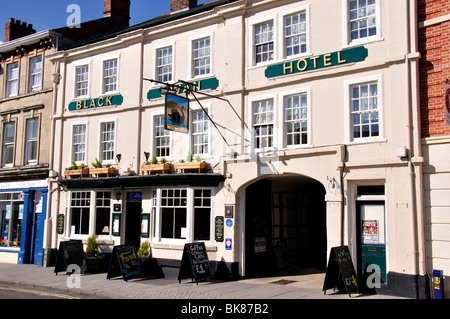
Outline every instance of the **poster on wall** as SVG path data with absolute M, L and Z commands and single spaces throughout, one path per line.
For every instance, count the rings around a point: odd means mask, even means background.
M 445 107 L 445 122 L 447 126 L 450 126 L 450 84 L 446 83 L 444 86 Z
M 168 130 L 184 133 L 188 133 L 189 113 L 189 99 L 181 96 L 166 93 L 165 108 L 165 129 Z
M 378 221 L 376 220 L 362 220 L 362 243 L 365 244 L 378 244 L 379 242 Z

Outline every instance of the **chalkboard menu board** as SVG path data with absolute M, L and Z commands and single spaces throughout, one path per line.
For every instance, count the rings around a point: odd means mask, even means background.
M 72 240 L 68 241 L 64 241 L 60 242 L 59 248 L 58 252 L 54 271 L 57 276 L 58 272 L 67 271 L 67 267 L 70 265 L 77 265 L 81 268 L 83 265 L 84 260 L 84 256 L 83 245 L 81 240 Z M 67 272 L 68 275 L 72 274 Z
M 108 269 L 107 279 L 122 276 L 125 281 L 136 278 L 141 278 L 141 272 L 139 260 L 137 256 L 136 248 L 131 245 L 121 245 L 117 246 L 114 246 L 113 249 Z
M 182 258 L 181 265 L 178 277 L 179 283 L 183 279 L 188 278 L 192 278 L 193 281 L 197 282 L 201 280 L 211 279 L 212 278 L 210 270 L 210 266 L 204 242 L 197 242 L 195 243 L 191 243 L 185 244 Z
M 324 295 L 327 289 L 333 289 L 337 288 L 341 291 L 346 291 L 350 297 L 352 293 L 359 293 L 358 282 L 357 277 L 349 251 L 348 246 L 340 246 L 331 248 L 327 269 L 323 287 Z

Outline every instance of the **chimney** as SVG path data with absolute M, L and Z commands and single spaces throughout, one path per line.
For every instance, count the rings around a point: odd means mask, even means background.
M 118 19 L 122 19 L 125 24 L 129 25 L 130 15 L 130 9 L 131 1 L 129 0 L 104 0 L 104 17 L 110 17 Z
M 36 33 L 36 30 L 34 30 L 32 24 L 27 24 L 26 22 L 22 22 L 19 20 L 15 20 L 14 18 L 10 18 L 8 23 L 6 23 L 5 28 L 5 42 L 7 42 L 29 35 Z
M 182 10 L 188 10 L 193 8 L 197 6 L 197 0 L 171 0 L 171 12 L 176 12 Z

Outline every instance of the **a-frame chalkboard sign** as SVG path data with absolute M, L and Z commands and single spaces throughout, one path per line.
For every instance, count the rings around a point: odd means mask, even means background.
M 121 245 L 117 246 L 114 246 L 108 268 L 107 279 L 122 276 L 125 282 L 130 279 L 141 278 L 141 272 L 140 265 L 135 246 L 131 245 Z
M 61 241 L 60 243 L 55 266 L 54 271 L 56 275 L 60 272 L 65 271 L 70 275 L 71 273 L 67 272 L 68 265 L 77 265 L 81 268 L 83 267 L 84 259 L 84 255 L 83 245 L 81 240 L 71 240 L 69 241 Z
M 185 244 L 180 268 L 178 278 L 180 284 L 182 279 L 190 278 L 198 284 L 198 281 L 203 280 L 212 279 L 210 268 L 210 264 L 208 258 L 204 242 L 195 242 L 191 243 Z
M 338 288 L 342 293 L 344 290 L 349 294 L 350 298 L 352 293 L 358 293 L 359 289 L 357 277 L 349 251 L 348 246 L 340 246 L 338 247 L 333 247 L 330 252 L 327 269 L 323 287 L 324 294 L 326 294 L 326 290 L 333 288 L 333 289 Z

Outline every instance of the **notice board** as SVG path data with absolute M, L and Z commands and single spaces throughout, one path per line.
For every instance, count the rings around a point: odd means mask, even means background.
M 182 258 L 181 265 L 178 277 L 179 283 L 183 279 L 188 278 L 192 278 L 193 281 L 197 282 L 201 280 L 212 279 L 210 268 L 210 264 L 208 258 L 205 245 L 203 242 L 197 242 L 185 244 Z
M 359 292 L 357 276 L 354 267 L 348 247 L 349 246 L 340 246 L 336 247 L 332 247 L 330 252 L 327 269 L 323 287 L 324 295 L 327 289 L 333 289 L 337 288 L 341 291 L 346 291 L 350 297 L 352 293 L 357 293 Z
M 64 241 L 60 242 L 59 248 L 58 252 L 54 271 L 57 276 L 58 272 L 67 271 L 67 267 L 70 265 L 77 265 L 81 268 L 83 266 L 84 258 L 84 254 L 83 245 L 81 240 L 72 240 L 68 241 Z
M 125 281 L 136 278 L 141 278 L 141 270 L 140 265 L 135 246 L 131 245 L 120 245 L 118 246 L 114 246 L 108 268 L 107 279 L 122 276 Z

